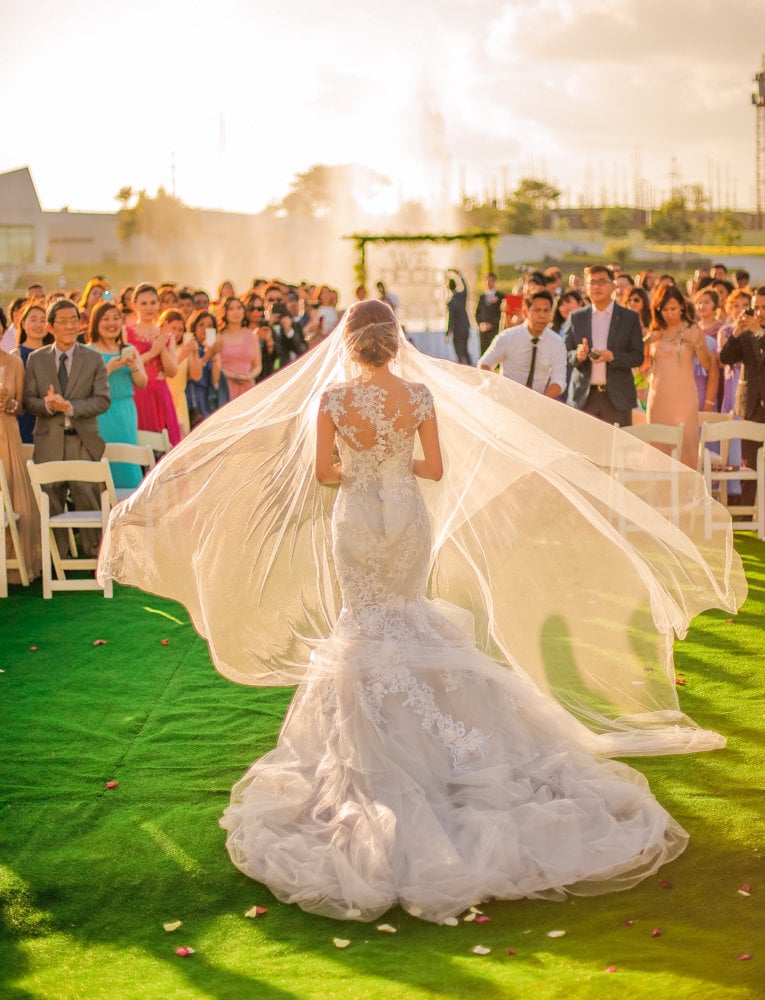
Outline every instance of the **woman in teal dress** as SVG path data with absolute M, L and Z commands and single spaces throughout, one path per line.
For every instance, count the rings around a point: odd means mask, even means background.
M 88 335 L 89 346 L 102 354 L 108 375 L 111 398 L 110 408 L 98 417 L 99 433 L 105 442 L 137 444 L 138 421 L 133 391 L 135 385 L 140 388 L 146 386 L 147 378 L 140 356 L 136 350 L 124 341 L 122 316 L 116 305 L 110 301 L 100 301 L 93 309 L 89 320 Z M 115 488 L 128 488 L 138 486 L 142 478 L 142 471 L 139 465 L 113 462 L 110 465 Z

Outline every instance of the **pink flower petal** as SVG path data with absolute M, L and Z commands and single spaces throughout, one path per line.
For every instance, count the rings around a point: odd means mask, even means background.
M 727 619 L 727 623 L 733 623 L 734 620 L 732 618 L 728 618 L 730 619 Z
M 105 783 L 105 788 L 108 789 L 113 789 L 118 787 L 119 786 L 119 782 L 115 780 L 112 780 Z
M 752 959 L 752 955 L 749 953 L 742 953 L 737 956 L 738 961 L 744 961 Z
M 107 640 L 101 639 L 97 639 L 92 642 L 93 647 L 98 646 L 105 645 L 107 644 Z
M 512 956 L 517 955 L 517 951 L 515 949 L 511 948 L 506 948 L 505 950 L 506 954 L 510 955 Z
M 659 881 L 660 887 L 667 889 L 673 888 L 673 885 L 671 881 L 664 879 Z
M 476 915 L 475 919 L 475 923 L 479 924 L 483 924 L 488 922 L 492 919 L 486 915 Z
M 751 888 L 749 883 L 745 883 L 743 884 L 742 884 L 739 891 L 749 893 Z
M 617 967 L 612 965 L 605 968 L 604 972 L 609 973 L 614 973 L 617 971 Z
M 170 640 L 165 638 L 160 641 L 160 645 L 166 646 L 170 644 Z
M 651 937 L 656 938 L 657 938 L 663 935 L 663 932 L 661 928 L 654 928 L 651 932 Z
M 31 651 L 34 652 L 38 651 L 38 647 L 34 645 L 33 645 L 29 647 L 30 652 Z
M 176 955 L 183 957 L 187 957 L 194 954 L 195 952 L 193 948 L 186 946 L 182 946 L 175 950 Z
M 630 919 L 628 919 L 624 921 L 625 926 L 629 926 L 630 927 L 634 925 L 634 920 Z

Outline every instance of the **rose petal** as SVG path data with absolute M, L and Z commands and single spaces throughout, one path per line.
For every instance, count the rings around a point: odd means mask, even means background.
M 248 918 L 255 918 L 264 914 L 268 912 L 266 908 L 258 906 L 254 906 L 244 913 L 244 916 Z
M 166 932 L 172 932 L 176 930 L 182 926 L 182 921 L 178 920 L 173 922 L 164 923 L 163 927 Z
M 491 918 L 489 916 L 480 914 L 475 916 L 475 922 L 478 924 L 482 924 L 490 922 Z
M 513 955 L 517 955 L 517 951 L 515 949 L 511 948 L 506 948 L 505 950 L 506 954 L 513 956 Z
M 92 642 L 93 647 L 97 646 L 106 645 L 108 641 L 101 639 L 97 639 Z
M 749 893 L 751 888 L 749 883 L 745 883 L 743 884 L 742 884 L 739 891 Z
M 29 649 L 30 651 L 34 652 L 38 651 L 38 647 L 34 645 L 32 646 L 30 646 Z
M 382 924 L 377 926 L 377 930 L 384 933 L 393 934 L 397 933 L 397 928 L 396 928 L 389 924 Z
M 560 938 L 566 935 L 566 930 L 553 930 L 547 933 L 548 938 Z
M 491 948 L 479 945 L 476 945 L 471 949 L 472 953 L 478 955 L 483 956 L 487 955 L 491 952 Z
M 676 678 L 675 682 L 677 687 L 678 686 L 686 686 L 686 680 L 683 678 Z
M 665 889 L 670 889 L 674 887 L 671 881 L 664 879 L 659 881 L 659 886 Z
M 115 780 L 111 780 L 105 783 L 105 789 L 113 789 L 119 787 L 119 782 Z
M 625 925 L 630 927 L 634 925 L 634 921 L 632 919 L 628 919 L 624 921 Z
M 195 952 L 193 948 L 187 946 L 183 946 L 176 949 L 175 954 L 181 957 L 187 957 L 194 954 Z
M 333 943 L 336 948 L 341 949 L 347 948 L 351 942 L 349 939 L 333 938 Z
M 737 956 L 738 961 L 743 961 L 750 960 L 753 956 L 749 953 L 742 953 Z
M 160 645 L 166 646 L 170 644 L 170 640 L 165 638 L 160 641 Z
M 663 932 L 661 928 L 654 928 L 650 933 L 652 938 L 657 938 L 663 935 Z
M 617 967 L 612 965 L 605 968 L 604 972 L 609 973 L 614 973 L 617 971 Z
M 442 922 L 444 926 L 458 926 L 459 922 L 457 918 L 453 917 L 449 917 Z

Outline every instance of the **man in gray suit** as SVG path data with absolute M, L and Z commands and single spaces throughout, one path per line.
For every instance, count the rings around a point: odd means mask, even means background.
M 48 331 L 54 336 L 54 343 L 31 353 L 26 366 L 23 396 L 24 409 L 35 415 L 33 460 L 37 463 L 62 460 L 99 461 L 106 446 L 98 431 L 97 416 L 107 410 L 110 404 L 108 378 L 102 356 L 77 342 L 80 318 L 79 311 L 72 301 L 63 299 L 51 304 L 47 316 Z M 97 485 L 77 482 L 63 482 L 46 486 L 52 515 L 62 512 L 68 496 L 75 509 L 92 510 L 100 508 L 100 492 Z M 95 556 L 100 540 L 98 531 L 85 528 L 82 532 L 83 549 L 88 556 Z M 62 550 L 63 537 L 58 544 Z
M 570 314 L 565 336 L 569 364 L 572 369 L 567 403 L 607 422 L 621 426 L 632 425 L 632 409 L 638 404 L 632 369 L 641 365 L 645 356 L 639 314 L 613 301 L 614 281 L 613 271 L 605 265 L 597 264 L 586 269 L 585 290 L 593 304 Z

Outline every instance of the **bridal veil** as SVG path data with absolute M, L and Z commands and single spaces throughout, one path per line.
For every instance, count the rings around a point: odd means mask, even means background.
M 678 708 L 672 641 L 685 635 L 691 618 L 710 607 L 734 612 L 746 596 L 746 583 L 727 512 L 708 495 L 700 475 L 626 433 L 497 375 L 430 358 L 418 352 L 401 334 L 396 372 L 407 380 L 426 383 L 434 395 L 446 471 L 442 482 L 421 484 L 433 523 L 434 541 L 428 597 L 439 600 L 502 668 L 523 672 L 581 723 L 582 737 L 595 752 L 626 755 L 683 752 L 723 746 L 723 737 L 700 728 Z M 324 343 L 207 419 L 162 460 L 134 495 L 113 510 L 101 555 L 98 574 L 184 603 L 198 632 L 207 640 L 214 666 L 229 679 L 249 685 L 287 685 L 299 682 L 315 643 L 329 634 L 340 610 L 331 550 L 330 519 L 335 490 L 315 483 L 313 465 L 317 406 L 324 388 L 354 375 L 343 350 L 343 322 Z

